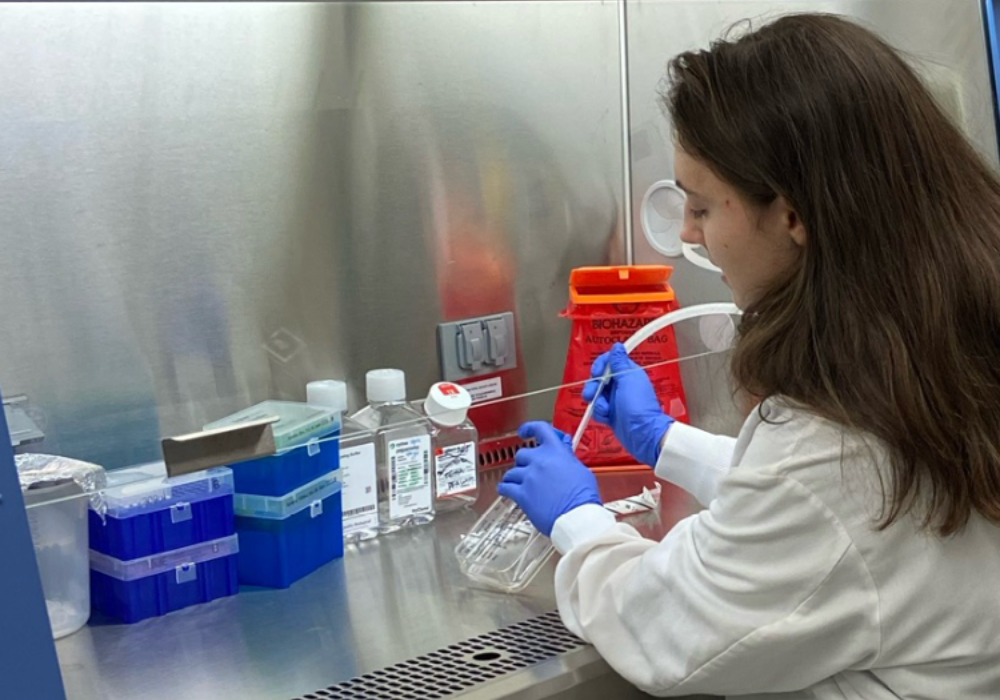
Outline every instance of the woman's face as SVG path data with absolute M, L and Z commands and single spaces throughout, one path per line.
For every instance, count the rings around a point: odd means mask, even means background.
M 718 178 L 709 167 L 677 146 L 675 161 L 676 183 L 688 196 L 681 239 L 685 242 L 705 247 L 712 262 L 723 270 L 723 279 L 732 291 L 734 301 L 738 307 L 745 308 L 756 300 L 791 270 L 801 256 L 806 239 L 805 232 L 797 215 L 781 196 L 765 207 L 752 206 L 730 185 Z

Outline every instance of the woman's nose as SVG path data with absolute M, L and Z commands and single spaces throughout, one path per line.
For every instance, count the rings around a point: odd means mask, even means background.
M 689 217 L 686 217 L 680 235 L 682 242 L 693 245 L 704 245 L 704 238 L 701 229 L 693 224 Z

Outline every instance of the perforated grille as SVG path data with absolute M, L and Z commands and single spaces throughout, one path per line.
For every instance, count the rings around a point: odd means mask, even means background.
M 478 446 L 478 458 L 480 471 L 512 466 L 516 451 L 522 447 L 528 447 L 537 445 L 534 439 L 524 440 L 515 434 L 481 441 Z
M 447 698 L 508 674 L 525 669 L 563 653 L 583 647 L 587 644 L 574 636 L 562 624 L 556 611 L 525 621 L 347 681 L 300 697 L 293 700 L 429 700 Z

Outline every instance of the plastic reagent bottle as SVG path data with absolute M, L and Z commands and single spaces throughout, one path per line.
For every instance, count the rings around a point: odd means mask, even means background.
M 345 545 L 375 538 L 379 533 L 379 524 L 375 437 L 374 432 L 345 416 L 342 420 L 339 455 L 342 478 L 343 529 Z M 347 384 L 338 380 L 319 380 L 307 384 L 307 404 L 325 407 L 345 414 L 347 409 Z
M 380 369 L 369 371 L 366 376 L 366 391 L 369 404 L 351 417 L 365 428 L 375 431 L 376 460 L 378 477 L 379 531 L 384 534 L 408 527 L 430 523 L 434 518 L 431 465 L 430 428 L 426 418 L 406 404 L 405 374 L 399 369 Z
M 437 512 L 453 511 L 472 505 L 478 499 L 478 430 L 466 415 L 472 403 L 470 393 L 459 385 L 447 382 L 433 384 L 423 405 L 423 411 L 431 422 L 431 440 L 434 465 L 434 507 Z

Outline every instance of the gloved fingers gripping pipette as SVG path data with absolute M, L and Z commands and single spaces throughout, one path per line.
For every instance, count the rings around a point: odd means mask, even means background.
M 710 314 L 732 314 L 738 312 L 732 303 L 699 305 L 671 312 L 649 323 L 626 341 L 596 361 L 593 373 L 601 378 L 588 386 L 585 395 L 592 395 L 569 450 L 559 439 L 547 423 L 530 423 L 523 426 L 522 438 L 545 436 L 545 443 L 537 448 L 524 448 L 517 453 L 514 467 L 503 477 L 498 493 L 514 500 L 543 534 L 550 535 L 556 518 L 579 506 L 600 501 L 591 499 L 589 481 L 594 474 L 576 458 L 575 452 L 590 421 L 599 407 L 602 418 L 607 418 L 617 437 L 636 459 L 655 467 L 664 435 L 674 420 L 663 412 L 648 376 L 627 354 L 662 329 L 677 322 Z
M 529 437 L 537 437 L 544 429 L 546 436 L 541 441 L 546 450 L 533 452 L 534 448 L 518 451 L 515 468 L 509 471 L 499 489 L 501 496 L 512 496 L 513 500 L 499 498 L 484 514 L 455 550 L 462 570 L 470 579 L 493 588 L 515 593 L 525 587 L 554 552 L 554 547 L 548 538 L 557 518 L 582 505 L 601 502 L 593 473 L 576 458 L 575 451 L 597 407 L 601 412 L 597 418 L 619 419 L 615 412 L 620 408 L 625 419 L 638 404 L 647 418 L 655 415 L 648 395 L 641 400 L 633 398 L 626 382 L 618 386 L 618 380 L 630 374 L 640 381 L 650 381 L 644 371 L 629 360 L 628 371 L 618 377 L 609 354 L 602 368 L 596 366 L 592 389 L 593 394 L 573 440 L 545 423 L 537 423 L 529 431 Z M 704 316 L 731 316 L 741 313 L 732 303 L 698 305 L 669 313 L 651 322 L 625 342 L 623 350 L 629 352 L 656 333 L 678 321 Z M 648 435 L 660 434 L 660 439 L 643 442 L 642 453 L 657 455 L 663 435 L 654 420 L 644 432 Z M 543 473 L 559 473 L 559 481 L 528 478 L 530 472 L 543 457 L 547 465 Z M 658 503 L 658 491 L 648 493 L 650 503 Z M 618 401 L 618 389 L 623 387 L 625 401 Z M 657 403 L 656 412 L 665 416 Z M 597 404 L 598 397 L 606 402 Z
M 619 342 L 607 353 L 598 358 L 593 367 L 593 376 L 600 378 L 589 381 L 582 394 L 593 408 L 592 414 L 598 421 L 611 427 L 617 439 L 637 461 L 651 467 L 655 466 L 663 439 L 674 419 L 663 411 L 650 378 L 643 368 L 630 359 L 624 345 Z M 583 431 L 578 430 L 576 434 L 582 437 Z
M 594 363 L 593 375 L 601 378 L 590 381 L 584 391 L 584 398 L 589 402 L 587 411 L 573 439 L 544 422 L 526 423 L 519 432 L 522 439 L 535 439 L 539 446 L 520 449 L 516 454 L 514 466 L 505 475 L 498 489 L 499 494 L 516 502 L 539 531 L 550 537 L 556 518 L 587 503 L 602 504 L 594 473 L 579 461 L 575 454 L 590 418 L 595 415 L 599 421 L 611 426 L 620 442 L 639 460 L 651 466 L 655 464 L 663 438 L 673 419 L 663 412 L 649 377 L 643 369 L 629 358 L 623 344 L 617 344 L 612 351 L 603 355 Z
M 737 315 L 742 312 L 733 304 L 729 302 L 702 304 L 670 312 L 651 322 L 629 337 L 621 347 L 629 369 L 642 369 L 627 357 L 634 349 L 658 332 L 669 326 L 682 321 L 705 316 L 728 316 Z M 598 405 L 598 399 L 602 396 L 614 373 L 618 374 L 611 361 L 612 350 L 599 358 L 595 363 L 595 376 L 600 375 L 600 379 L 596 383 L 593 379 L 584 390 L 584 397 L 589 403 L 573 438 L 573 451 L 577 449 Z M 644 372 L 632 372 L 642 377 L 637 377 L 637 386 L 644 379 L 648 382 L 648 376 Z M 598 370 L 603 358 L 605 363 L 603 371 Z M 616 436 L 621 442 L 622 436 L 615 430 Z M 644 399 L 640 399 L 642 404 L 649 404 Z M 593 393 L 592 398 L 587 399 L 588 393 Z M 643 458 L 633 452 L 633 457 Z M 624 447 L 629 448 L 628 444 L 623 441 Z M 606 424 L 614 426 L 608 420 Z M 618 361 L 621 365 L 621 354 Z M 655 453 L 658 457 L 658 446 Z M 651 466 L 656 465 L 654 459 Z

